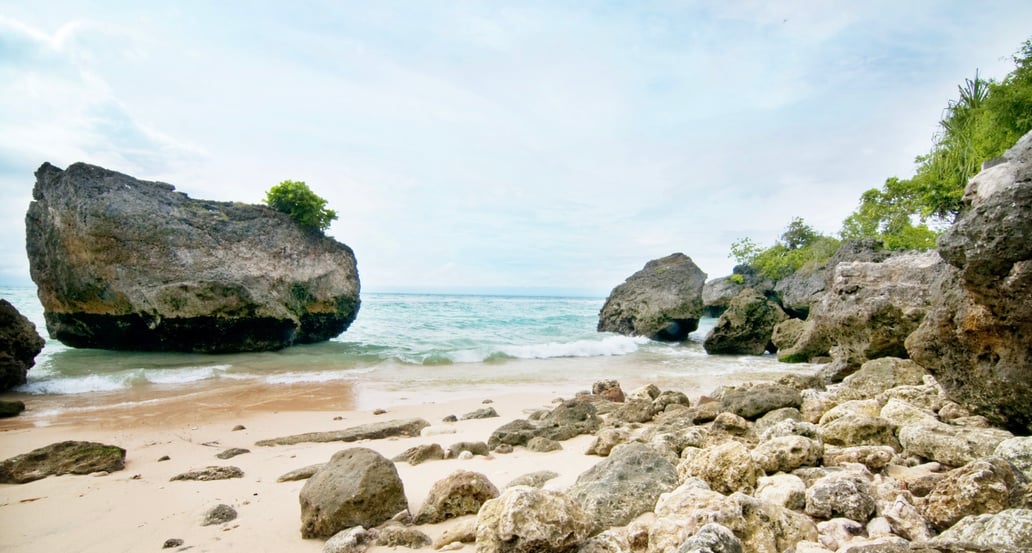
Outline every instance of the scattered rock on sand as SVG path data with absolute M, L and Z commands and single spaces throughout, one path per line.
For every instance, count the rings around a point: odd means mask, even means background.
M 378 527 L 375 541 L 375 545 L 395 548 L 398 547 L 405 547 L 411 549 L 418 549 L 431 544 L 433 540 L 421 531 L 416 528 L 393 524 Z
M 504 486 L 505 489 L 517 486 L 527 486 L 537 488 L 541 488 L 547 481 L 558 477 L 560 475 L 553 471 L 544 470 L 530 473 L 522 475 L 514 479 Z
M 93 442 L 77 441 L 64 441 L 36 449 L 28 453 L 9 458 L 0 463 L 0 483 L 12 483 L 19 484 L 41 479 L 53 475 L 76 474 L 80 475 L 101 472 L 112 472 L 124 469 L 126 451 L 120 447 Z
M 234 508 L 225 504 L 220 504 L 206 511 L 203 519 L 202 526 L 207 526 L 225 523 L 236 519 L 238 515 Z
M 242 454 L 250 453 L 250 450 L 242 448 L 230 448 L 216 455 L 217 458 L 224 460 L 226 460 Z
M 467 413 L 461 416 L 459 420 L 467 420 L 491 418 L 499 417 L 500 416 L 493 407 L 487 407 L 479 409 Z
M 284 482 L 302 480 L 309 478 L 325 466 L 325 463 L 319 463 L 293 470 L 278 477 L 277 482 Z
M 390 437 L 403 436 L 410 437 L 419 436 L 422 429 L 431 424 L 420 417 L 411 419 L 393 420 L 362 425 L 338 431 L 318 432 L 307 433 L 257 441 L 256 446 L 292 445 L 297 443 L 314 442 L 319 443 L 339 441 L 344 442 L 351 442 L 368 439 L 381 439 Z
M 448 519 L 470 514 L 476 514 L 485 501 L 498 497 L 499 492 L 496 486 L 482 473 L 460 470 L 433 484 L 429 492 L 414 520 L 414 524 L 434 524 Z
M 398 512 L 408 509 L 404 486 L 393 463 L 376 452 L 366 448 L 351 448 L 336 453 L 327 464 L 306 482 L 300 493 L 301 515 L 301 533 L 303 538 L 327 538 L 346 528 L 357 526 L 374 527 L 390 519 Z
M 172 477 L 169 481 L 207 481 L 222 480 L 234 478 L 241 478 L 245 475 L 240 468 L 233 466 L 210 466 L 203 469 L 189 471 Z
M 427 461 L 444 459 L 446 454 L 442 447 L 436 443 L 431 444 L 423 444 L 411 447 L 393 458 L 392 461 L 397 462 L 405 462 L 414 466 Z
M 181 546 L 184 544 L 184 540 L 177 538 L 170 538 L 165 541 L 162 547 L 164 549 L 176 548 Z

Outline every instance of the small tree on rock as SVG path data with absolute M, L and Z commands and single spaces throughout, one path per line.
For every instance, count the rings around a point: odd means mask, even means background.
M 304 226 L 313 228 L 323 232 L 328 229 L 332 221 L 338 219 L 335 210 L 325 209 L 327 201 L 316 194 L 302 181 L 285 180 L 267 191 L 265 199 L 265 204 L 274 209 L 287 214 L 298 223 Z

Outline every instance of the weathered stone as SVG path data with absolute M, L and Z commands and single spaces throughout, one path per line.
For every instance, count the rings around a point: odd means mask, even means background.
M 463 414 L 458 420 L 469 420 L 491 418 L 495 418 L 500 416 L 493 407 L 485 407 Z
M 830 353 L 850 366 L 859 366 L 867 360 L 882 357 L 908 357 L 904 342 L 907 337 L 922 321 L 931 303 L 930 284 L 937 275 L 944 270 L 942 261 L 935 252 L 898 254 L 881 262 L 840 262 L 832 269 L 828 290 L 813 307 L 808 318 L 808 325 L 795 346 L 781 355 L 787 359 L 803 360 Z
M 779 472 L 789 472 L 801 466 L 813 466 L 823 457 L 823 448 L 820 442 L 801 436 L 784 436 L 771 439 L 761 443 L 750 453 L 754 462 L 767 474 L 773 474 Z
M 27 372 L 35 363 L 35 358 L 43 349 L 45 342 L 38 334 L 34 324 L 25 317 L 12 305 L 5 299 L 0 298 L 0 391 L 5 391 L 25 383 L 27 376 Z
M 921 510 L 927 520 L 940 531 L 949 528 L 965 516 L 997 513 L 1012 507 L 1019 507 L 1026 488 L 1027 482 L 1019 471 L 1004 459 L 997 457 L 986 457 L 949 472 L 922 501 Z
M 901 359 L 893 357 L 883 357 L 864 362 L 856 372 L 844 378 L 838 396 L 841 401 L 856 399 L 867 399 L 872 398 L 889 389 L 898 386 L 923 384 L 925 369 L 908 359 Z
M 0 483 L 22 484 L 55 475 L 74 474 L 84 475 L 99 472 L 112 472 L 124 469 L 126 451 L 120 447 L 93 442 L 77 441 L 63 441 L 33 450 L 28 453 L 9 458 L 0 463 Z
M 945 401 L 945 396 L 941 388 L 936 384 L 923 384 L 925 385 L 897 386 L 889 389 L 876 396 L 877 401 L 883 405 L 889 401 L 896 400 L 907 403 L 919 408 L 934 412 L 940 411 Z M 930 375 L 925 378 L 933 379 Z M 943 420 L 947 418 L 940 416 Z
M 864 478 L 852 473 L 836 473 L 820 478 L 809 487 L 806 493 L 806 505 L 805 510 L 808 515 L 827 519 L 839 516 L 847 518 L 864 524 L 875 511 L 876 503 L 870 486 Z
M 576 553 L 633 553 L 633 548 L 631 542 L 629 533 L 626 527 L 619 527 L 610 529 L 595 535 L 579 545 L 575 550 Z
M 950 552 L 966 552 L 1025 553 L 1032 550 L 1032 509 L 1009 509 L 996 514 L 986 514 L 966 517 L 950 528 L 929 541 L 929 545 Z
M 301 532 L 303 538 L 327 538 L 342 530 L 353 526 L 374 527 L 388 520 L 397 513 L 408 508 L 404 487 L 394 464 L 374 451 L 364 448 L 353 448 L 340 451 L 333 455 L 325 467 L 314 474 L 305 484 L 300 493 L 301 517 Z
M 840 448 L 830 447 L 824 447 L 823 464 L 827 466 L 840 466 L 855 463 L 863 464 L 870 472 L 877 472 L 889 465 L 896 456 L 896 451 L 890 446 L 866 445 Z
M 649 399 L 628 399 L 613 411 L 609 416 L 612 421 L 628 423 L 641 423 L 648 422 L 652 420 L 656 412 L 653 407 L 653 400 Z
M 1014 437 L 1008 432 L 997 429 L 960 427 L 939 422 L 925 421 L 919 423 L 902 427 L 898 431 L 899 441 L 906 454 L 915 455 L 953 467 L 958 467 L 992 454 L 996 447 L 1005 440 Z
M 792 510 L 803 510 L 805 506 L 806 485 L 798 476 L 787 474 L 776 474 L 759 478 L 754 496 L 758 499 L 770 502 Z
M 767 351 L 777 351 L 771 340 L 774 326 L 788 317 L 776 303 L 767 299 L 761 292 L 747 288 L 732 300 L 715 325 L 705 337 L 704 348 L 708 354 L 734 354 L 759 355 Z
M 708 523 L 700 528 L 696 534 L 684 542 L 677 553 L 743 553 L 743 546 L 741 540 L 730 530 L 720 524 Z
M 540 436 L 535 436 L 528 441 L 526 447 L 531 451 L 543 453 L 562 450 L 562 446 L 558 441 Z
M 594 383 L 592 387 L 592 394 L 613 402 L 621 402 L 625 401 L 625 395 L 618 381 L 614 380 L 602 380 Z
M 429 422 L 420 418 L 405 419 L 384 421 L 361 425 L 338 431 L 313 432 L 257 441 L 255 445 L 260 446 L 290 445 L 308 442 L 322 443 L 329 442 L 351 442 L 369 439 L 381 439 L 391 437 L 403 436 L 412 437 L 419 436 L 422 429 L 431 426 Z
M 892 503 L 880 508 L 881 515 L 887 519 L 894 533 L 908 540 L 915 542 L 924 542 L 929 540 L 934 532 L 919 510 L 910 502 L 905 499 L 902 495 L 898 495 Z
M 612 449 L 617 446 L 626 442 L 629 437 L 629 433 L 625 430 L 617 428 L 603 428 L 596 433 L 596 438 L 585 453 L 588 455 L 596 455 L 604 457 L 608 456 Z
M 1008 461 L 1017 469 L 1021 472 L 1027 481 L 1032 482 L 1032 437 L 1015 437 L 1003 441 L 994 449 L 993 456 L 1000 457 Z
M 846 414 L 820 426 L 820 432 L 821 438 L 825 444 L 847 447 L 866 445 L 886 445 L 897 449 L 899 446 L 895 436 L 895 427 L 888 421 L 882 418 L 858 414 Z
M 202 526 L 221 524 L 235 520 L 238 515 L 237 511 L 231 506 L 224 504 L 220 504 L 206 511 L 202 522 Z
M 226 460 L 235 457 L 239 455 L 250 453 L 250 450 L 242 448 L 230 448 L 215 455 L 215 457 L 219 459 Z
M 816 440 L 819 439 L 819 427 L 812 423 L 799 421 L 792 419 L 785 419 L 770 426 L 758 434 L 760 443 L 779 437 L 794 436 L 799 436 Z M 759 425 L 757 424 L 753 430 L 758 433 Z
M 655 340 L 668 341 L 683 341 L 696 329 L 703 310 L 702 292 L 706 276 L 688 257 L 679 252 L 665 258 L 649 261 L 642 270 L 634 274 L 612 291 L 604 304 L 599 316 L 598 330 L 636 336 L 645 336 Z
M 1002 162 L 984 170 L 969 181 L 964 198 L 968 208 L 938 240 L 939 255 L 954 269 L 944 276 L 934 286 L 935 307 L 921 326 L 906 343 L 911 357 L 932 372 L 953 400 L 998 424 L 1024 435 L 1032 431 L 1032 351 L 1028 346 L 1032 341 L 1032 242 L 1029 231 L 1032 227 L 1032 135 L 1030 131 L 1003 155 Z
M 778 280 L 774 287 L 774 291 L 778 296 L 785 311 L 794 317 L 806 320 L 813 305 L 819 302 L 826 291 L 832 269 L 841 262 L 854 261 L 879 262 L 889 257 L 890 252 L 884 249 L 880 242 L 870 239 L 843 242 L 837 251 L 827 261 L 815 266 L 805 266 L 785 278 Z
M 570 497 L 580 505 L 593 523 L 593 531 L 600 531 L 608 527 L 625 525 L 638 515 L 653 510 L 660 495 L 675 488 L 678 483 L 677 469 L 659 453 L 644 444 L 634 442 L 615 447 L 609 456 L 578 477 L 576 482 L 569 492 Z
M 553 471 L 546 470 L 529 473 L 521 476 L 514 479 L 504 486 L 506 489 L 511 487 L 520 486 L 527 486 L 537 488 L 541 488 L 547 481 L 558 477 L 560 475 Z
M 833 518 L 833 519 L 820 522 L 817 526 L 819 534 L 819 540 L 821 544 L 830 549 L 837 551 L 859 537 L 864 535 L 866 530 L 865 526 L 861 523 L 847 518 Z
M 595 432 L 601 425 L 595 406 L 591 402 L 574 399 L 562 403 L 538 421 L 530 421 L 523 419 L 518 419 L 500 427 L 493 432 L 487 443 L 493 450 L 503 443 L 514 446 L 525 446 L 531 438 L 538 436 L 558 441 L 563 441 L 578 435 Z
M 806 322 L 800 319 L 792 318 L 783 321 L 775 325 L 771 335 L 771 342 L 775 347 L 778 352 L 795 347 L 806 328 Z M 779 356 L 779 360 L 786 362 L 792 362 L 793 358 L 787 358 L 783 360 Z
M 487 456 L 491 450 L 485 442 L 462 441 L 450 445 L 446 452 L 445 458 L 453 459 L 458 457 L 464 452 L 468 452 L 474 455 Z
M 165 183 L 143 181 L 98 167 L 77 162 L 63 171 L 45 162 L 36 172 L 36 184 L 26 218 L 27 249 L 32 279 L 36 283 L 50 335 L 70 346 L 115 349 L 221 352 L 268 350 L 327 340 L 341 334 L 355 318 L 359 307 L 359 282 L 354 253 L 345 245 L 292 221 L 287 215 L 263 206 L 194 200 Z
M 304 480 L 309 478 L 325 466 L 325 463 L 319 463 L 300 468 L 286 473 L 278 477 L 277 482 L 283 482 Z
M 722 409 L 735 414 L 746 419 L 754 419 L 770 411 L 787 407 L 800 408 L 802 400 L 799 391 L 791 387 L 774 383 L 758 383 L 725 389 L 720 398 Z
M 476 517 L 466 517 L 443 531 L 439 538 L 433 544 L 433 548 L 439 550 L 446 546 L 455 543 L 473 543 L 476 538 L 476 525 L 477 521 Z
M 398 547 L 405 547 L 411 549 L 417 549 L 432 544 L 432 539 L 427 535 L 416 528 L 390 524 L 377 529 L 375 545 L 395 548 Z
M 405 462 L 414 466 L 432 460 L 441 460 L 445 458 L 445 451 L 438 443 L 431 444 L 423 444 L 411 447 L 390 460 L 397 462 Z
M 584 510 L 569 497 L 559 492 L 522 486 L 506 489 L 498 498 L 485 502 L 477 516 L 476 539 L 477 551 L 481 553 L 533 553 L 566 551 L 586 540 L 593 524 Z
M 730 494 L 739 491 L 750 494 L 754 491 L 758 478 L 764 475 L 759 465 L 753 460 L 749 450 L 740 442 L 730 441 L 697 452 L 679 465 L 677 470 L 681 480 L 691 477 L 697 477 L 703 480 L 715 491 L 726 494 Z
M 933 462 L 923 464 L 911 467 L 902 466 L 893 464 L 885 468 L 886 475 L 896 481 L 914 497 L 926 497 L 945 476 L 944 467 L 939 463 Z
M 17 416 L 25 410 L 25 404 L 19 400 L 10 401 L 6 400 L 0 400 L 0 418 L 7 418 Z
M 235 478 L 241 478 L 245 475 L 239 467 L 231 466 L 210 466 L 203 469 L 194 470 L 185 472 L 172 477 L 169 481 L 208 481 L 223 480 Z
M 374 540 L 373 536 L 362 526 L 355 526 L 341 531 L 329 538 L 323 545 L 322 553 L 362 553 L 368 549 Z
M 663 390 L 657 397 L 653 399 L 652 406 L 653 412 L 658 414 L 666 411 L 672 406 L 677 406 L 690 407 L 690 400 L 687 395 L 681 392 L 672 390 Z
M 890 399 L 885 404 L 880 411 L 879 416 L 888 421 L 893 425 L 898 427 L 926 423 L 934 424 L 938 422 L 938 417 L 933 411 L 922 409 L 911 404 L 895 399 Z
M 414 524 L 433 524 L 464 515 L 477 513 L 483 503 L 498 496 L 500 492 L 489 480 L 485 475 L 474 472 L 459 470 L 434 484 L 414 520 Z

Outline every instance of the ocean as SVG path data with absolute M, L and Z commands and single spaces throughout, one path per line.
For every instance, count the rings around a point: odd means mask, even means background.
M 51 409 L 83 409 L 98 403 L 128 403 L 193 393 L 203 388 L 238 383 L 258 384 L 271 387 L 314 386 L 347 383 L 355 390 L 353 402 L 359 408 L 389 401 L 547 388 L 561 394 L 589 388 L 596 380 L 617 379 L 625 386 L 653 382 L 691 387 L 692 382 L 709 382 L 805 370 L 804 366 L 779 364 L 774 356 L 708 356 L 701 342 L 716 320 L 703 318 L 697 331 L 684 343 L 665 343 L 595 331 L 604 298 L 583 298 L 398 294 L 365 293 L 357 320 L 345 333 L 330 341 L 272 352 L 224 354 L 129 352 L 70 348 L 50 338 L 28 374 L 28 383 L 13 390 L 15 396 L 50 399 Z M 0 294 L 37 325 L 37 330 L 47 339 L 42 308 L 32 288 L 0 288 Z

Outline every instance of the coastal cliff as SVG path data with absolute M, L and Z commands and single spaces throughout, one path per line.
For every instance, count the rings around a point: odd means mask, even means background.
M 191 199 L 168 184 L 143 180 L 80 162 L 62 170 L 46 162 L 37 170 L 32 202 L 26 216 L 26 243 L 32 280 L 36 283 L 49 334 L 69 346 L 107 349 L 206 352 L 262 351 L 327 340 L 340 334 L 355 320 L 360 304 L 360 286 L 355 257 L 350 247 L 297 224 L 286 215 L 262 206 Z

